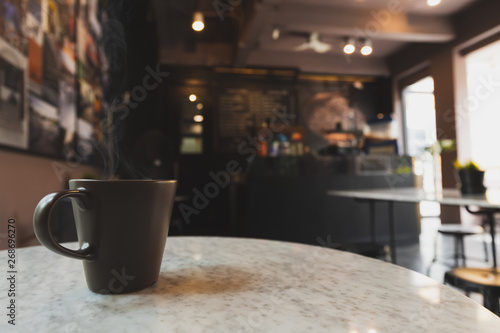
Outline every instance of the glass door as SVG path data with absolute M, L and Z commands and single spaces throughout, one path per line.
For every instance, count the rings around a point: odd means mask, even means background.
M 406 154 L 416 158 L 415 173 L 422 176 L 423 186 L 424 190 L 431 191 L 435 190 L 435 176 L 437 172 L 434 161 L 428 150 L 437 144 L 436 129 L 436 117 L 434 93 L 434 82 L 432 77 L 428 76 L 404 88 L 402 92 L 404 112 L 404 118 L 405 148 Z M 422 202 L 420 206 L 420 212 L 422 217 L 440 216 L 440 205 L 433 202 Z

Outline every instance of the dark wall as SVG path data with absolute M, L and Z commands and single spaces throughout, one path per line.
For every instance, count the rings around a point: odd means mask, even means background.
M 323 129 L 330 130 L 335 130 L 335 122 L 341 121 L 344 130 L 348 130 L 349 126 L 346 122 L 346 115 L 351 112 L 355 112 L 356 118 L 357 130 L 362 131 L 364 126 L 369 120 L 373 120 L 378 114 L 391 115 L 393 111 L 391 80 L 387 78 L 360 77 L 355 79 L 330 81 L 319 81 L 299 80 L 297 86 L 300 124 L 307 128 L 308 143 L 313 150 L 319 150 L 331 144 L 324 138 L 324 134 L 317 130 L 318 123 L 314 124 L 316 118 L 323 117 L 325 121 L 320 124 Z M 329 109 L 329 115 L 324 113 L 324 109 Z

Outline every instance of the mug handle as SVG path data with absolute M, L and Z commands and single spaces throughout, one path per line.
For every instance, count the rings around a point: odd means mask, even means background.
M 51 227 L 51 222 L 53 215 L 53 210 L 59 201 L 65 198 L 70 197 L 77 199 L 80 202 L 83 209 L 87 210 L 91 208 L 91 203 L 89 191 L 83 190 L 67 190 L 46 195 L 38 204 L 35 210 L 34 215 L 33 222 L 35 234 L 40 243 L 55 253 L 71 258 L 90 261 L 95 259 L 95 254 L 93 248 L 87 243 L 82 244 L 79 250 L 71 250 L 60 245 L 53 237 Z

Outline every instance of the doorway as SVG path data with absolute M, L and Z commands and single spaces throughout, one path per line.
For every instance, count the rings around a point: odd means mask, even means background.
M 434 172 L 436 172 L 433 160 L 425 157 L 430 147 L 435 146 L 437 142 L 436 127 L 436 117 L 434 93 L 434 81 L 431 76 L 427 76 L 405 87 L 402 91 L 403 108 L 404 140 L 405 151 L 407 155 L 414 157 L 415 163 L 415 174 L 422 176 L 422 183 L 424 190 L 432 191 L 435 186 Z M 433 202 L 422 202 L 420 205 L 420 213 L 422 217 L 436 217 L 440 215 L 440 204 Z

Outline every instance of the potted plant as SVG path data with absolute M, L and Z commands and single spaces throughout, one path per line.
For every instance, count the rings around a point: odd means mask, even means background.
M 471 161 L 461 164 L 457 161 L 455 161 L 455 167 L 458 173 L 460 179 L 461 185 L 460 189 L 462 194 L 484 194 L 486 190 L 483 184 L 484 178 L 484 172 L 475 163 Z

